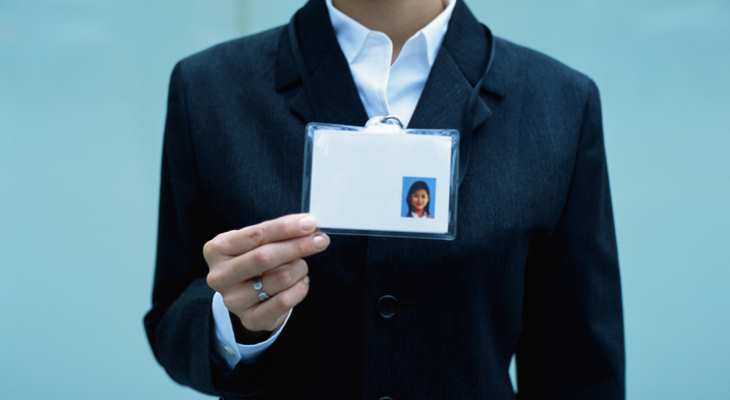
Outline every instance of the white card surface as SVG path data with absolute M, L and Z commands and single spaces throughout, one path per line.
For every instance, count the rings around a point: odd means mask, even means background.
M 329 229 L 438 234 L 447 234 L 449 230 L 452 182 L 452 150 L 457 138 L 446 135 L 432 135 L 401 133 L 370 133 L 366 131 L 348 131 L 321 128 L 314 131 L 311 146 L 311 166 L 309 188 L 309 212 L 317 219 L 321 228 Z

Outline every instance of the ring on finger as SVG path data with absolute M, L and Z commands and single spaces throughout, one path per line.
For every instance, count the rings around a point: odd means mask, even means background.
M 265 290 L 264 291 L 262 278 L 259 276 L 254 280 L 253 285 L 254 290 L 256 291 L 257 297 L 261 303 L 262 302 L 267 300 L 271 297 L 270 296 Z

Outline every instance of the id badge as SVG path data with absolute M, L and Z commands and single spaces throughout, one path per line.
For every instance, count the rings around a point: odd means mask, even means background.
M 458 167 L 459 131 L 452 129 L 403 129 L 399 124 L 386 123 L 390 117 L 375 117 L 364 127 L 316 123 L 310 123 L 306 127 L 302 200 L 302 211 L 312 214 L 317 220 L 322 231 L 332 234 L 440 239 L 453 240 L 456 235 L 458 192 Z

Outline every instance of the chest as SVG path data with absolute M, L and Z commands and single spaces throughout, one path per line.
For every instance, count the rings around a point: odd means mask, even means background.
M 510 109 L 521 107 L 507 103 L 475 133 L 470 145 L 468 170 L 459 188 L 457 239 L 451 242 L 439 242 L 419 240 L 398 242 L 405 252 L 435 257 L 433 249 L 447 255 L 453 260 L 469 255 L 500 250 L 513 244 L 509 241 L 528 239 L 533 232 L 550 229 L 559 217 L 569 184 L 572 162 L 569 149 L 551 145 L 552 137 L 560 132 L 550 132 L 550 125 L 546 123 L 534 130 L 535 123 L 528 124 Z M 249 101 L 238 105 L 240 113 L 210 114 L 204 141 L 200 141 L 197 154 L 201 177 L 204 177 L 204 191 L 211 214 L 221 231 L 238 228 L 301 210 L 301 199 L 304 141 L 304 123 L 289 111 L 285 99 L 269 96 L 258 105 Z M 416 264 L 428 264 L 420 260 Z

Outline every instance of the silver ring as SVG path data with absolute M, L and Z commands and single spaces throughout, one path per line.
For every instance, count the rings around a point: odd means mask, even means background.
M 260 302 L 267 301 L 270 297 L 270 296 L 263 288 L 263 284 L 262 279 L 261 277 L 257 277 L 254 281 L 253 283 L 253 287 L 256 292 L 258 298 Z

